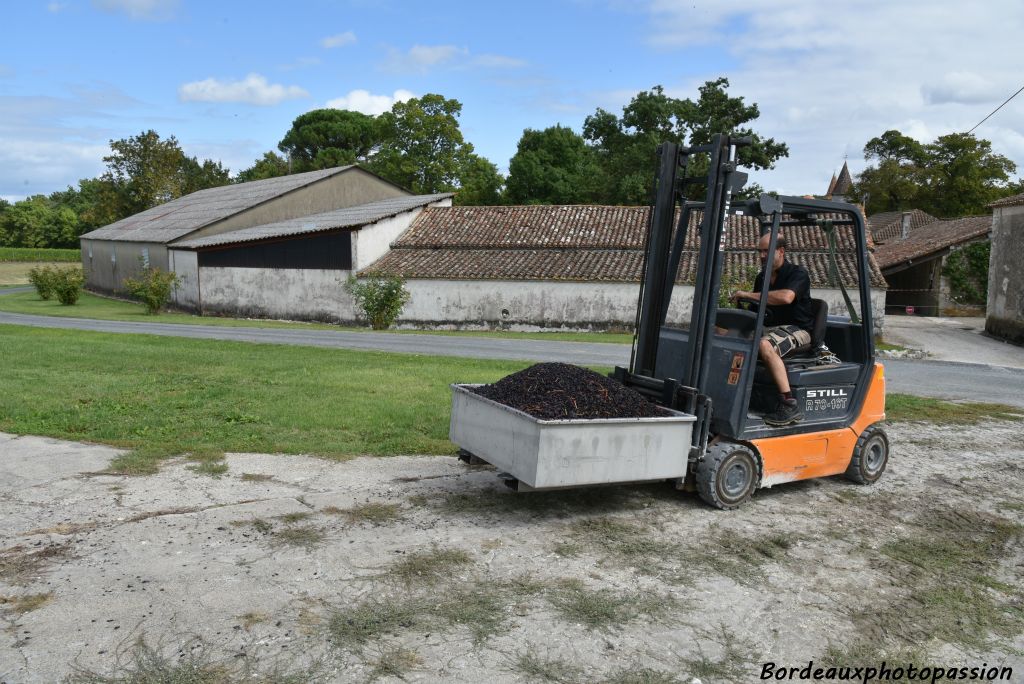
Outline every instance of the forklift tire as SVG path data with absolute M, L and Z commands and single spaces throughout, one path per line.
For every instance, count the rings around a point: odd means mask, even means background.
M 737 508 L 750 498 L 757 487 L 760 477 L 760 468 L 759 459 L 749 447 L 736 443 L 722 442 L 709 447 L 705 456 L 696 466 L 696 482 L 699 495 L 709 505 L 725 510 Z
M 886 433 L 880 425 L 874 424 L 865 429 L 859 437 L 855 445 L 850 463 L 845 473 L 847 478 L 859 484 L 871 484 L 877 481 L 884 472 L 888 462 L 889 452 L 889 441 Z

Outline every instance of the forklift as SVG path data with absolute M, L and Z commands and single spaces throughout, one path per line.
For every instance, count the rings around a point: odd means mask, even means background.
M 749 500 L 756 489 L 804 479 L 842 474 L 860 485 L 879 480 L 888 463 L 889 441 L 882 424 L 885 418 L 885 382 L 883 366 L 875 359 L 866 228 L 860 210 L 851 204 L 798 197 L 762 197 L 733 202 L 748 176 L 737 168 L 737 150 L 752 143 L 748 138 L 717 134 L 708 145 L 661 144 L 653 207 L 650 215 L 630 366 L 615 368 L 612 377 L 666 409 L 670 416 L 661 418 L 545 421 L 479 396 L 472 385 L 453 384 L 450 437 L 467 463 L 491 463 L 509 488 L 519 491 L 668 480 L 679 489 L 697 491 L 704 501 L 719 509 L 735 509 Z M 726 248 L 752 249 L 754 245 L 739 245 L 730 228 L 740 215 L 758 224 L 762 236 L 769 235 L 767 264 L 772 264 L 780 234 L 814 247 L 814 254 L 800 253 L 827 265 L 831 285 L 841 291 L 846 312 L 830 313 L 826 301 L 812 298 L 813 327 L 810 344 L 783 359 L 790 385 L 804 419 L 779 428 L 762 420 L 779 394 L 773 379 L 757 356 L 763 331 L 772 324 L 766 304 L 771 278 L 765 277 L 759 300 L 741 303 L 739 308 L 719 307 Z M 688 322 L 669 326 L 668 315 L 682 259 L 696 260 L 694 293 Z M 837 260 L 839 244 L 857 263 L 853 269 Z M 693 187 L 706 186 L 704 202 L 687 201 Z M 855 280 L 857 292 L 845 289 Z M 697 234 L 689 236 L 692 221 Z
M 752 144 L 750 139 L 719 134 L 708 145 L 684 147 L 669 142 L 660 146 L 654 205 L 649 226 L 630 368 L 616 368 L 613 377 L 660 405 L 696 416 L 686 476 L 677 486 L 697 491 L 704 501 L 719 509 L 734 509 L 748 500 L 756 489 L 804 479 L 842 474 L 859 484 L 872 484 L 882 476 L 888 462 L 889 441 L 881 422 L 885 419 L 885 371 L 875 356 L 866 229 L 861 212 L 852 204 L 796 197 L 762 195 L 759 199 L 733 202 L 733 195 L 742 189 L 748 176 L 736 168 L 737 149 Z M 791 389 L 805 418 L 796 424 L 775 428 L 761 420 L 768 407 L 757 399 L 778 396 L 768 369 L 757 360 L 762 331 L 773 324 L 765 307 L 771 278 L 765 277 L 759 301 L 740 302 L 741 308 L 719 308 L 725 246 L 734 244 L 727 218 L 742 215 L 757 219 L 762 235 L 770 234 L 766 264 L 772 264 L 779 235 L 800 234 L 805 240 L 821 246 L 833 283 L 841 290 L 846 307 L 845 315 L 829 315 L 827 302 L 812 298 L 814 321 L 811 344 L 784 359 Z M 694 299 L 688 326 L 673 327 L 665 322 L 694 212 L 700 212 Z M 856 274 L 845 274 L 858 283 L 857 292 L 848 293 L 836 257 L 840 237 L 856 256 Z M 686 201 L 686 191 L 695 183 L 707 184 L 704 202 Z M 691 172 L 700 160 L 709 165 L 705 174 Z M 850 294 L 859 298 L 859 311 Z

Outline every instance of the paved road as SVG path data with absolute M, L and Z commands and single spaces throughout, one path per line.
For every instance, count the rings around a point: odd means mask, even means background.
M 630 349 L 627 345 L 426 335 L 269 328 L 244 328 L 162 323 L 141 323 L 48 317 L 0 312 L 0 323 L 40 327 L 239 341 L 465 357 L 533 361 L 555 361 L 587 365 L 628 365 Z M 889 391 L 952 399 L 995 402 L 1024 407 L 1024 369 L 975 364 L 891 359 L 884 361 Z

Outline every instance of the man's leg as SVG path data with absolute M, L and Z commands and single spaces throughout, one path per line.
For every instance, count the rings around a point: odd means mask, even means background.
M 767 425 L 782 426 L 799 422 L 803 416 L 791 391 L 783 358 L 806 341 L 803 337 L 808 335 L 805 331 L 786 326 L 777 328 L 771 328 L 766 331 L 766 337 L 762 338 L 759 349 L 760 357 L 768 368 L 779 391 L 779 400 L 776 410 L 762 417 Z

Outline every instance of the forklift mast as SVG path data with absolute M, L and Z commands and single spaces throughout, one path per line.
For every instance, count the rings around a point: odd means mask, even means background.
M 857 277 L 860 282 L 860 317 L 840 282 L 849 313 L 848 322 L 834 321 L 828 324 L 830 335 L 840 335 L 851 362 L 830 371 L 812 369 L 801 374 L 811 388 L 835 388 L 851 393 L 849 405 L 816 421 L 818 429 L 845 425 L 863 398 L 874 361 L 868 264 L 864 221 L 857 208 L 849 204 L 803 198 L 767 196 L 734 203 L 733 197 L 745 185 L 748 175 L 737 169 L 737 149 L 751 144 L 751 138 L 717 134 L 709 144 L 688 147 L 666 142 L 658 148 L 659 161 L 654 202 L 649 223 L 630 368 L 616 368 L 613 377 L 662 405 L 696 415 L 697 419 L 690 458 L 701 458 L 712 434 L 742 440 L 780 434 L 748 415 L 756 368 L 757 346 L 764 326 L 769 279 L 765 279 L 756 311 L 719 310 L 718 303 L 731 213 L 742 213 L 759 221 L 762 234 L 769 234 L 769 256 L 774 254 L 782 226 L 816 226 L 830 240 L 832 265 L 839 282 L 835 258 L 835 225 L 851 226 L 858 257 Z M 695 271 L 694 292 L 688 327 L 665 326 L 673 291 L 695 211 L 700 215 Z M 729 321 L 743 328 L 743 336 L 715 335 Z M 685 198 L 694 185 L 704 187 L 704 202 L 694 202 Z

